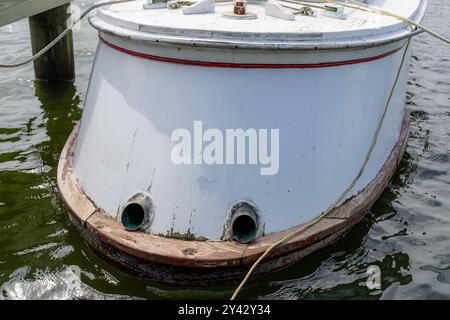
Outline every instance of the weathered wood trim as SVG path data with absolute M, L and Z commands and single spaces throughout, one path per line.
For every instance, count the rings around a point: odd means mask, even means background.
M 76 126 L 64 147 L 58 167 L 58 187 L 72 219 L 89 245 L 105 257 L 132 271 L 157 281 L 170 282 L 182 284 L 223 281 L 237 278 L 245 274 L 249 267 L 272 243 L 301 226 L 292 229 L 262 237 L 253 243 L 246 245 L 230 241 L 185 241 L 142 233 L 126 231 L 119 222 L 108 217 L 94 206 L 81 190 L 72 169 L 75 143 L 77 138 L 78 126 Z M 386 162 L 373 181 L 360 193 L 329 213 L 327 217 L 311 228 L 273 250 L 255 272 L 255 276 L 286 268 L 308 255 L 337 240 L 363 218 L 367 211 L 379 197 L 389 182 L 403 154 L 408 137 L 409 116 L 406 111 L 398 141 Z

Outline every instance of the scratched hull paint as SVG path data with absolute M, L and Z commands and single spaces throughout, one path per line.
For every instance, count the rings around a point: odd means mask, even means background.
M 236 202 L 246 199 L 257 205 L 261 214 L 262 234 L 270 234 L 283 231 L 309 221 L 324 211 L 354 179 L 365 158 L 406 49 L 405 30 L 397 30 L 398 23 L 367 33 L 367 43 L 376 43 L 362 48 L 356 39 L 362 38 L 365 29 L 353 30 L 348 39 L 333 40 L 329 34 L 315 44 L 327 50 L 312 51 L 295 41 L 296 47 L 285 48 L 276 42 L 277 50 L 258 50 L 259 41 L 248 41 L 248 47 L 233 48 L 229 46 L 235 39 L 220 42 L 225 48 L 219 49 L 207 41 L 199 41 L 200 49 L 182 43 L 189 37 L 184 34 L 171 44 L 168 35 L 164 45 L 147 38 L 155 35 L 128 26 L 138 22 L 133 20 L 127 25 L 117 20 L 117 14 L 105 9 L 91 17 L 91 23 L 100 30 L 100 40 L 82 118 L 74 159 L 74 172 L 83 191 L 106 215 L 120 221 L 121 208 L 136 192 L 149 190 L 156 208 L 152 223 L 145 231 L 157 235 L 193 235 L 213 240 L 223 240 L 227 215 Z M 256 165 L 176 165 L 171 160 L 171 151 L 175 144 L 170 138 L 175 129 L 185 128 L 192 132 L 194 121 L 203 121 L 204 129 L 215 128 L 223 132 L 227 129 L 280 129 L 279 170 L 276 175 L 264 176 Z M 364 173 L 345 200 L 357 195 L 375 178 L 397 142 L 404 114 L 405 92 L 410 53 L 408 51 L 376 147 Z M 425 2 L 418 0 L 409 14 L 417 20 L 422 19 Z M 330 49 L 330 45 L 338 46 L 346 41 L 353 49 Z

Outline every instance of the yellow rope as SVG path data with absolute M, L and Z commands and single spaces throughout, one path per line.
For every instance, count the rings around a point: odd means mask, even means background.
M 325 218 L 329 212 L 333 210 L 346 196 L 356 184 L 364 172 L 367 165 L 371 157 L 379 136 L 380 132 L 397 84 L 400 77 L 402 68 L 405 61 L 411 40 L 411 38 L 408 38 L 406 47 L 403 54 L 397 74 L 384 109 L 381 117 L 378 123 L 377 128 L 373 137 L 372 142 L 364 161 L 358 173 L 351 183 L 339 197 L 330 205 L 326 211 L 316 218 L 301 227 L 301 228 L 294 231 L 269 246 L 266 250 L 255 262 L 249 270 L 240 284 L 233 294 L 230 300 L 234 300 L 247 282 L 255 269 L 264 258 L 275 248 L 281 244 L 288 241 L 312 227 Z

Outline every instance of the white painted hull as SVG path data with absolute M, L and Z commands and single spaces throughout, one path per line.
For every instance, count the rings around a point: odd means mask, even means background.
M 144 232 L 171 236 L 191 234 L 213 240 L 225 240 L 229 238 L 226 221 L 232 207 L 241 200 L 247 200 L 258 206 L 261 216 L 261 234 L 270 234 L 293 228 L 318 216 L 346 189 L 357 174 L 366 156 L 401 63 L 407 40 L 403 39 L 364 48 L 313 51 L 296 49 L 281 51 L 246 49 L 195 48 L 126 39 L 121 36 L 100 31 L 101 41 L 98 48 L 80 128 L 74 158 L 74 172 L 83 191 L 105 214 L 120 221 L 122 207 L 137 192 L 149 190 L 155 207 L 154 218 Z M 276 175 L 261 175 L 259 165 L 176 165 L 171 160 L 171 151 L 175 144 L 170 138 L 174 130 L 184 128 L 192 132 L 194 121 L 202 120 L 204 129 L 215 128 L 224 132 L 228 129 L 280 129 L 279 170 Z M 345 200 L 355 196 L 372 181 L 385 163 L 398 140 L 405 110 L 405 95 L 410 53 L 407 52 L 375 149 L 364 173 Z

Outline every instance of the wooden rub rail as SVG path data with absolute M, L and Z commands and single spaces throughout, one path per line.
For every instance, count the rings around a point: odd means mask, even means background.
M 74 148 L 79 127 L 77 125 L 66 143 L 59 162 L 57 178 L 61 196 L 70 214 L 71 219 L 89 245 L 102 256 L 128 270 L 155 281 L 180 284 L 204 284 L 239 279 L 267 248 L 282 237 L 300 227 L 264 236 L 249 244 L 240 244 L 233 241 L 185 241 L 142 233 L 126 231 L 119 222 L 108 217 L 94 206 L 92 202 L 85 196 L 77 182 L 73 169 Z M 288 267 L 310 254 L 336 241 L 360 220 L 384 190 L 392 176 L 403 154 L 408 136 L 409 116 L 406 112 L 398 141 L 386 162 L 374 180 L 360 193 L 331 212 L 315 226 L 276 248 L 268 256 L 256 269 L 253 276 L 258 276 Z

